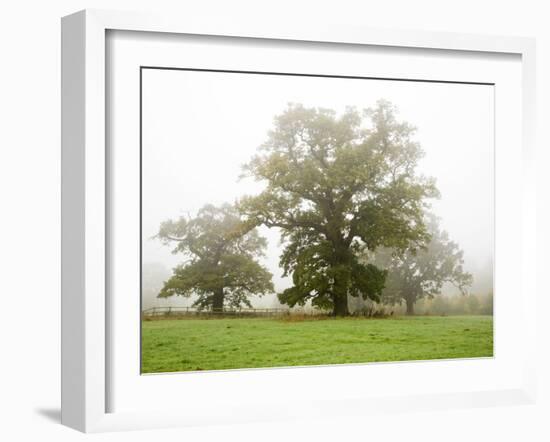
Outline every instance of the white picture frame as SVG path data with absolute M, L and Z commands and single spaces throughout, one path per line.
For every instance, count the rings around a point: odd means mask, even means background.
M 194 415 L 182 411 L 152 411 L 108 412 L 110 348 L 106 332 L 110 319 L 107 272 L 109 235 L 108 222 L 110 198 L 107 185 L 106 124 L 106 32 L 111 31 L 136 31 L 192 35 L 283 40 L 289 42 L 334 43 L 345 45 L 366 45 L 384 48 L 424 49 L 462 52 L 512 54 L 521 57 L 521 159 L 521 279 L 522 305 L 534 304 L 536 293 L 535 268 L 536 251 L 535 174 L 535 41 L 525 38 L 366 29 L 340 26 L 304 26 L 297 28 L 283 24 L 233 22 L 215 23 L 197 20 L 192 17 L 159 17 L 148 14 L 87 10 L 63 18 L 62 23 L 62 424 L 87 432 L 208 424 L 210 417 L 201 414 L 200 407 Z M 431 392 L 427 395 L 329 398 L 317 403 L 301 416 L 334 416 L 333 401 L 338 401 L 338 414 L 367 414 L 373 410 L 392 412 L 409 409 L 451 408 L 533 402 L 536 394 L 535 323 L 520 317 L 518 321 L 526 338 L 521 383 L 513 388 L 489 389 L 478 388 L 460 393 Z M 259 410 L 234 398 L 235 408 L 243 411 L 220 418 L 220 422 L 244 422 L 279 419 L 297 416 L 299 411 L 277 407 Z M 217 373 L 218 378 L 231 374 Z M 334 366 L 331 370 L 344 370 Z

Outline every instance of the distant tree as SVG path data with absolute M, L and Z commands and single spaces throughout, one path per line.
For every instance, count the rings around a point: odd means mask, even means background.
M 382 296 L 382 302 L 390 304 L 406 303 L 406 313 L 410 315 L 414 314 L 414 306 L 417 301 L 424 298 L 431 298 L 440 293 L 444 284 L 449 283 L 455 285 L 464 295 L 473 281 L 473 276 L 463 270 L 463 252 L 456 243 L 450 240 L 447 233 L 439 228 L 437 217 L 430 216 L 428 221 L 429 231 L 431 238 L 426 247 L 412 250 L 407 250 L 403 253 L 388 249 L 379 250 L 375 255 L 374 263 L 387 270 L 388 274 Z
M 480 310 L 480 302 L 477 296 L 473 295 L 469 295 L 466 300 L 467 310 L 469 314 L 479 314 Z
M 481 309 L 481 314 L 492 315 L 493 315 L 493 308 L 494 310 L 493 301 L 493 293 L 492 291 L 486 295 L 484 299 L 483 305 Z
M 158 302 L 158 294 L 162 287 L 165 280 L 170 277 L 171 272 L 169 267 L 165 267 L 163 264 L 154 262 L 144 262 L 142 266 L 142 309 L 144 310 L 156 306 Z
M 195 218 L 182 217 L 175 221 L 170 220 L 162 223 L 157 236 L 164 244 L 174 245 L 173 254 L 181 253 L 187 257 L 187 261 L 175 268 L 172 277 L 166 281 L 158 296 L 165 297 L 176 295 L 188 297 L 196 294 L 198 298 L 193 304 L 201 309 L 223 310 L 224 306 L 237 307 L 242 305 L 251 306 L 248 296 L 253 295 L 261 295 L 273 292 L 272 275 L 254 259 L 261 256 L 266 246 L 266 240 L 259 236 L 256 229 L 242 222 L 234 206 L 226 204 L 220 207 L 206 205 L 200 210 Z
M 340 117 L 332 110 L 290 105 L 285 112 L 275 118 L 274 127 L 258 154 L 245 167 L 245 173 L 267 184 L 261 195 L 242 198 L 239 209 L 251 222 L 281 229 L 285 247 L 280 260 L 285 276 L 291 275 L 294 285 L 278 295 L 281 302 L 290 306 L 303 305 L 310 299 L 314 306 L 330 309 L 335 316 L 349 315 L 348 296 L 379 299 L 386 273 L 371 263 L 363 263 L 358 258 L 365 249 L 374 250 L 381 246 L 405 249 L 428 239 L 422 216 L 426 198 L 435 197 L 437 193 L 433 180 L 415 174 L 416 163 L 423 154 L 418 144 L 411 139 L 415 128 L 396 119 L 396 110 L 389 102 L 381 100 L 375 108 L 360 112 L 350 107 Z

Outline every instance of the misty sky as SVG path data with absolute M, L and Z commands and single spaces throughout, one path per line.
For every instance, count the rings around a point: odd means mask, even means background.
M 442 198 L 433 202 L 433 210 L 441 219 L 442 226 L 464 251 L 465 267 L 475 275 L 491 262 L 493 246 L 493 178 L 494 128 L 493 119 L 494 91 L 492 86 L 409 82 L 385 80 L 347 79 L 157 70 L 143 70 L 143 214 L 143 261 L 161 263 L 170 269 L 183 259 L 170 253 L 170 249 L 152 238 L 162 221 L 189 213 L 193 215 L 206 203 L 234 202 L 241 195 L 257 193 L 263 186 L 248 179 L 238 180 L 242 164 L 246 163 L 264 141 L 275 116 L 283 111 L 289 102 L 301 103 L 308 107 L 331 108 L 340 113 L 349 105 L 360 109 L 372 107 L 380 97 L 391 101 L 399 110 L 398 118 L 406 121 L 417 127 L 415 138 L 426 152 L 417 169 L 420 173 L 435 177 Z M 274 281 L 277 291 L 287 286 L 289 282 L 280 278 L 278 232 L 261 227 L 261 233 L 269 239 L 269 249 L 264 263 L 274 275 Z

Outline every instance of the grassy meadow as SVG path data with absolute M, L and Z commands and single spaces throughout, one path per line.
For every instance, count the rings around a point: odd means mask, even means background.
M 290 316 L 283 318 L 233 318 L 197 319 L 191 318 L 148 320 L 142 321 L 142 373 L 150 373 L 207 370 L 315 365 L 479 357 L 489 357 L 493 355 L 493 316 L 431 316 L 397 317 L 380 319 L 368 318 L 295 318 Z

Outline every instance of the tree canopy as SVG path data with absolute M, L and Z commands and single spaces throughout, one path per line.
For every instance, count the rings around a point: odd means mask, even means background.
M 371 263 L 364 263 L 360 258 L 364 249 L 373 251 L 382 246 L 403 250 L 423 244 L 430 238 L 422 219 L 427 199 L 438 195 L 433 179 L 423 177 L 416 172 L 417 163 L 424 153 L 412 137 L 415 129 L 405 122 L 398 121 L 395 108 L 388 102 L 381 100 L 374 108 L 361 111 L 349 107 L 341 116 L 332 110 L 291 105 L 274 120 L 274 127 L 257 153 L 244 169 L 245 174 L 265 183 L 265 189 L 259 195 L 242 197 L 238 208 L 251 224 L 280 228 L 285 246 L 280 261 L 285 276 L 291 274 L 293 286 L 278 294 L 280 301 L 290 306 L 302 305 L 309 300 L 316 306 L 332 309 L 334 315 L 348 315 L 347 294 L 378 300 L 382 292 L 386 272 Z
M 251 306 L 248 296 L 253 295 L 261 295 L 273 292 L 272 274 L 256 261 L 262 255 L 266 245 L 266 240 L 258 234 L 253 225 L 243 223 L 234 206 L 226 204 L 219 207 L 207 205 L 200 209 L 195 218 L 182 217 L 177 220 L 169 220 L 162 223 L 157 236 L 164 244 L 174 246 L 172 253 L 181 253 L 187 258 L 185 262 L 174 269 L 172 277 L 166 281 L 158 296 L 163 297 L 178 295 L 187 297 L 198 295 L 194 305 L 201 309 L 223 310 L 224 305 L 230 307 Z
M 414 304 L 421 298 L 432 298 L 440 293 L 445 283 L 454 284 L 464 295 L 473 281 L 473 276 L 463 270 L 463 252 L 455 242 L 451 241 L 447 232 L 440 229 L 437 218 L 430 216 L 427 222 L 431 239 L 426 247 L 416 250 L 407 250 L 403 253 L 396 253 L 390 249 L 378 250 L 375 261 L 380 267 L 387 269 L 388 273 L 382 299 L 383 303 L 396 304 L 406 303 L 408 314 L 414 314 Z

